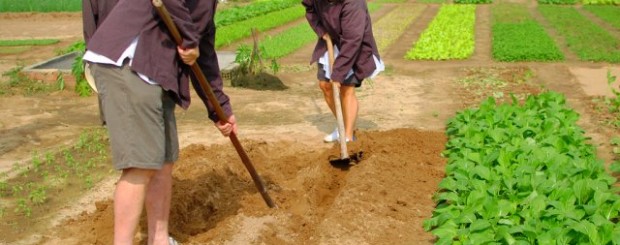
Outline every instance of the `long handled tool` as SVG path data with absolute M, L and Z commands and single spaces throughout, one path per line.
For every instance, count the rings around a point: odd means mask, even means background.
M 267 205 L 271 208 L 277 207 L 267 192 L 264 183 L 261 178 L 257 173 L 249 158 L 243 148 L 234 132 L 231 132 L 229 137 L 237 152 L 242 160 L 243 163 L 249 172 L 256 186 Z M 214 106 L 218 117 L 220 121 L 227 123 L 228 116 L 224 112 L 214 94 L 202 71 L 197 63 L 194 63 L 191 67 L 192 72 L 195 74 L 203 91 L 207 96 L 209 100 Z M 182 38 L 175 24 L 171 18 L 169 13 L 161 0 L 152 0 L 153 3 L 158 13 L 163 20 L 178 45 L 182 44 Z
M 341 103 L 340 92 L 340 88 L 335 82 L 331 82 L 332 88 L 333 98 L 335 105 L 336 116 L 338 124 L 338 129 L 340 149 L 340 158 L 333 158 L 329 160 L 332 165 L 340 166 L 344 166 L 349 165 L 353 161 L 354 163 L 358 162 L 361 158 L 361 153 L 354 154 L 350 157 L 347 148 L 346 136 Z M 333 73 L 333 67 L 335 59 L 334 55 L 333 44 L 331 38 L 328 34 L 325 39 L 327 45 L 328 53 L 329 67 L 331 71 L 330 73 Z

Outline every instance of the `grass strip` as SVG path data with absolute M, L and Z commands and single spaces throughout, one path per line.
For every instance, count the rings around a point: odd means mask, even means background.
M 620 0 L 582 0 L 582 3 L 585 5 L 593 5 L 591 4 L 598 5 L 620 5 Z
M 318 38 L 307 22 L 303 22 L 273 36 L 268 36 L 261 41 L 261 45 L 265 50 L 267 58 L 281 58 L 318 39 Z M 368 3 L 368 8 L 371 13 L 379 9 L 382 5 L 375 3 Z
M 446 176 L 439 184 L 439 190 L 434 197 L 437 204 L 431 218 L 424 221 L 424 228 L 438 237 L 436 244 L 618 244 L 620 240 L 620 196 L 614 186 L 617 180 L 605 171 L 604 162 L 596 157 L 596 148 L 587 142 L 584 130 L 577 125 L 579 114 L 566 106 L 566 98 L 559 93 L 549 92 L 529 97 L 521 104 L 515 99 L 509 104 L 498 104 L 491 97 L 477 108 L 465 109 L 448 121 L 446 133 L 448 137 L 445 150 L 442 154 L 447 157 Z
M 10 46 L 6 47 L 2 47 L 0 50 L 0 54 L 5 55 L 15 54 L 22 53 L 27 51 L 32 47 L 30 46 Z
M 233 23 L 241 21 L 266 14 L 272 12 L 295 6 L 300 4 L 300 0 L 270 0 L 268 1 L 256 1 L 244 6 L 236 6 L 218 11 L 215 16 L 214 20 L 216 27 L 221 27 L 229 25 Z
M 590 12 L 601 19 L 618 29 L 620 29 L 620 7 L 616 6 L 600 5 L 586 5 L 582 8 Z M 620 5 L 620 0 L 616 3 Z
M 309 24 L 304 22 L 297 25 L 277 35 L 273 36 L 269 36 L 264 39 L 261 43 L 265 49 L 266 54 L 271 58 L 280 58 L 285 56 L 291 53 L 309 43 L 313 41 L 317 40 L 317 37 L 309 25 Z
M 425 5 L 406 5 L 408 6 L 397 7 L 385 16 L 373 24 L 373 30 L 379 52 L 381 53 L 399 37 L 400 37 L 407 28 L 421 13 L 426 7 Z
M 500 61 L 550 61 L 563 60 L 564 56 L 555 43 L 542 26 L 534 20 L 524 5 L 501 3 L 492 6 L 492 54 L 494 59 Z
M 541 13 L 564 38 L 565 38 L 568 48 L 578 56 L 580 60 L 587 61 L 620 63 L 620 41 L 615 38 L 605 30 L 582 15 L 574 7 L 544 5 L 537 7 Z
M 218 48 L 230 44 L 235 41 L 251 36 L 251 29 L 255 28 L 259 31 L 265 31 L 301 18 L 306 14 L 302 6 L 299 6 L 293 7 L 273 12 L 257 17 L 238 22 L 236 24 L 222 27 L 217 30 L 216 35 L 215 47 Z
M 49 45 L 58 43 L 61 40 L 55 39 L 22 39 L 18 40 L 0 40 L 0 47 L 15 46 L 30 46 L 45 45 Z
M 0 0 L 0 12 L 77 12 L 82 10 L 82 4 L 81 0 Z
M 420 37 L 411 49 L 405 54 L 405 59 L 414 60 L 436 60 L 465 59 L 471 56 L 474 50 L 474 38 L 475 16 L 476 5 L 463 5 L 445 4 L 440 8 L 438 13 L 430 24 L 422 33 Z

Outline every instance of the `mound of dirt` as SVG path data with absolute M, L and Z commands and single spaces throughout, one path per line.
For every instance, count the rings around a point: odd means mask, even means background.
M 279 207 L 275 209 L 269 209 L 261 197 L 235 151 L 230 145 L 216 145 L 208 147 L 201 145 L 191 145 L 183 149 L 180 158 L 175 167 L 170 229 L 171 234 L 184 244 L 390 244 L 394 243 L 431 244 L 434 238 L 422 229 L 422 221 L 430 216 L 433 206 L 432 196 L 444 174 L 445 160 L 440 155 L 447 138 L 440 132 L 425 132 L 412 129 L 396 129 L 388 131 L 359 132 L 358 141 L 351 145 L 352 151 L 364 151 L 365 159 L 347 170 L 332 167 L 327 160 L 330 155 L 338 154 L 340 147 L 336 144 L 330 149 L 313 149 L 301 144 L 292 142 L 281 142 L 271 143 L 252 141 L 246 143 L 245 150 L 268 187 L 270 195 Z M 44 244 L 111 244 L 113 233 L 113 209 L 112 200 L 96 203 L 97 211 L 93 213 L 85 213 L 65 223 L 57 233 L 44 240 Z M 140 233 L 136 238 L 137 244 L 145 244 L 145 224 L 143 219 Z
M 240 87 L 257 90 L 274 90 L 276 91 L 288 89 L 288 88 L 281 80 L 281 79 L 276 76 L 266 73 L 262 72 L 255 75 L 250 74 L 240 75 L 236 76 L 231 79 L 231 85 L 235 87 Z

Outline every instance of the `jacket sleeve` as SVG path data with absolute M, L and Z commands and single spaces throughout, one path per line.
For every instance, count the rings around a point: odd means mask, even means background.
M 325 34 L 325 30 L 320 21 L 319 15 L 317 13 L 315 9 L 314 2 L 314 0 L 302 0 L 302 4 L 305 8 L 306 12 L 305 16 L 311 27 L 318 36 L 320 38 Z
M 96 29 L 97 17 L 98 13 L 96 0 L 82 0 L 82 10 L 83 32 L 83 37 L 86 45 L 94 33 Z
M 202 36 L 200 43 L 200 55 L 197 62 L 199 66 L 206 78 L 216 98 L 226 115 L 229 116 L 233 114 L 229 96 L 224 93 L 223 88 L 223 82 L 220 71 L 217 56 L 215 49 L 215 38 L 216 28 L 212 17 L 210 19 Z M 219 118 L 216 113 L 215 107 L 208 99 L 208 98 L 194 74 L 192 72 L 191 79 L 192 85 L 200 98 L 203 102 L 207 109 L 209 119 L 215 122 L 219 121 Z M 215 13 L 215 8 L 211 13 Z
M 198 29 L 192 20 L 189 10 L 185 3 L 185 0 L 180 1 L 178 0 L 162 0 L 168 11 L 171 17 L 176 25 L 183 40 L 181 46 L 181 47 L 186 48 L 194 48 L 198 46 L 199 36 Z
M 367 18 L 367 12 L 364 0 L 355 0 L 351 1 L 345 1 L 341 15 L 341 23 L 342 33 L 340 39 L 340 52 L 334 62 L 333 72 L 331 79 L 339 82 L 344 81 L 346 75 L 352 68 L 359 54 L 364 36 L 364 32 Z

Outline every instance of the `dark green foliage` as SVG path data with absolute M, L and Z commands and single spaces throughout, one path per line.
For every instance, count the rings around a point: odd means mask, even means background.
M 440 190 L 434 198 L 437 204 L 431 219 L 424 221 L 424 228 L 438 237 L 438 244 L 620 244 L 620 198 L 613 186 L 617 180 L 605 172 L 602 161 L 596 158 L 596 148 L 586 142 L 583 129 L 575 125 L 580 115 L 566 106 L 566 99 L 560 94 L 550 92 L 528 97 L 522 106 L 514 99 L 512 104 L 498 104 L 491 98 L 481 104 L 479 108 L 470 109 L 460 112 L 448 122 L 446 134 L 450 137 L 443 155 L 447 157 L 446 176 L 439 184 Z
M 563 60 L 564 56 L 557 47 L 554 42 L 547 34 L 544 29 L 539 23 L 532 21 L 527 21 L 520 23 L 494 23 L 492 30 L 493 35 L 492 48 L 492 52 L 493 58 L 499 61 L 550 61 Z

